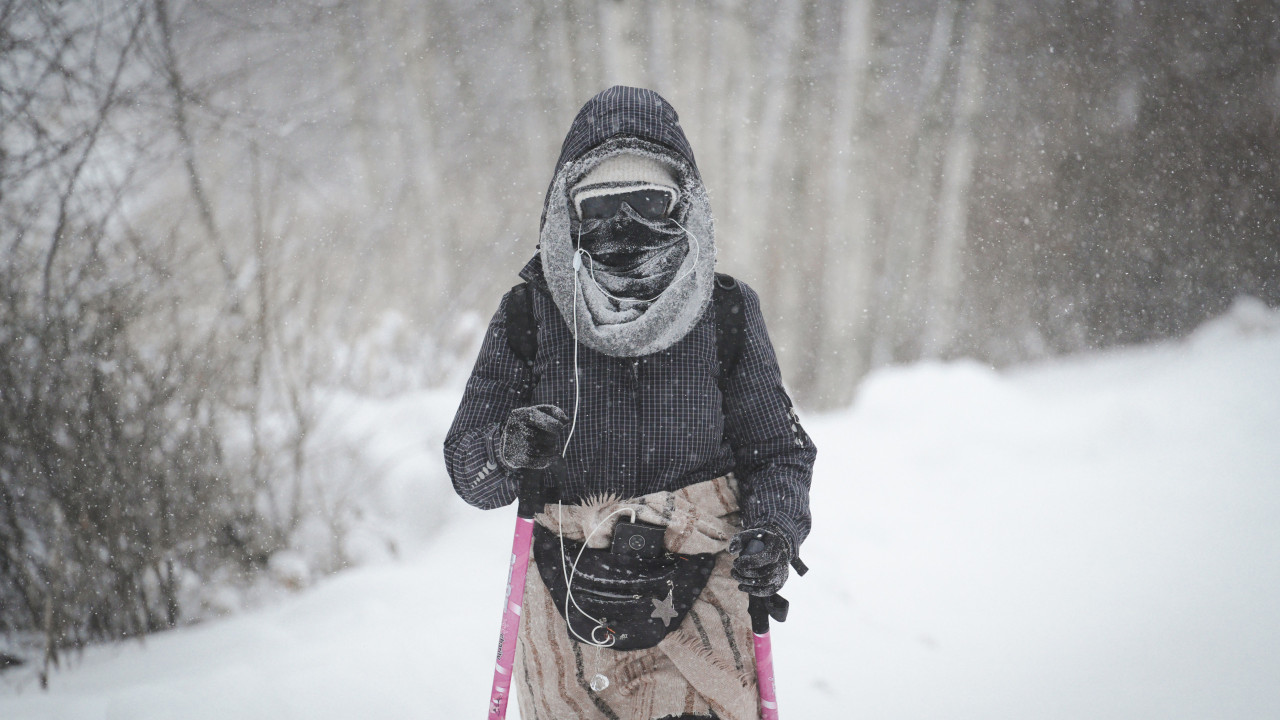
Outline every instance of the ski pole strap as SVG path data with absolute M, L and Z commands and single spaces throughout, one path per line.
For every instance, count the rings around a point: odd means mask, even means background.
M 799 576 L 804 576 L 810 568 L 797 556 L 792 559 L 790 564 Z
M 753 632 L 759 636 L 769 632 L 770 625 L 769 621 L 771 617 L 778 622 L 784 622 L 788 616 L 789 602 L 781 596 L 776 594 L 767 597 L 749 596 L 748 612 L 751 618 Z

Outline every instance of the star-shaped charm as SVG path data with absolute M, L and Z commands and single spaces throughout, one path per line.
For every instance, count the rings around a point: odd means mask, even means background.
M 665 627 L 669 627 L 670 621 L 676 618 L 678 614 L 675 609 L 672 592 L 669 591 L 667 598 L 665 600 L 651 599 L 655 608 L 651 614 L 651 618 L 658 618 L 662 620 Z

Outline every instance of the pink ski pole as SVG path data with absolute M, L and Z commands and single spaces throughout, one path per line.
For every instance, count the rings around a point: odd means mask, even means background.
M 780 614 L 779 621 L 785 620 L 787 601 L 776 595 L 767 598 L 751 596 L 749 600 L 749 612 L 752 624 L 754 650 L 761 707 L 761 720 L 779 720 L 770 633 L 770 613 Z
M 780 622 L 786 621 L 790 603 L 780 595 L 775 594 L 767 597 L 749 596 L 748 612 L 751 619 L 758 685 L 761 705 L 761 720 L 779 720 L 770 632 L 770 617 Z M 759 540 L 752 540 L 742 554 L 750 555 L 763 550 L 764 546 Z M 804 575 L 809 569 L 796 557 L 791 564 L 799 575 Z
M 510 699 L 515 653 L 519 631 L 525 585 L 529 563 L 535 514 L 542 511 L 546 496 L 544 473 L 521 471 L 516 476 L 519 487 L 519 501 L 496 662 L 487 718 L 491 720 L 504 720 Z

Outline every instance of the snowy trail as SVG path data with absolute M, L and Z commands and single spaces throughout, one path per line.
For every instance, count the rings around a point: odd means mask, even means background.
M 787 585 L 793 618 L 774 629 L 782 717 L 1075 719 L 1280 718 L 1280 415 L 1280 315 L 1248 307 L 1179 343 L 1056 362 L 999 375 L 973 364 L 922 365 L 880 372 L 867 381 L 853 409 L 805 422 L 820 449 L 814 492 L 815 529 L 803 553 L 813 572 Z M 269 608 L 111 648 L 96 648 L 55 677 L 47 695 L 15 676 L 0 676 L 0 719 L 221 719 L 479 718 L 487 698 L 513 513 L 453 508 L 439 541 L 400 560 L 349 571 Z
M 0 718 L 171 719 L 344 718 L 460 718 L 486 703 L 496 632 L 496 619 L 505 580 L 499 558 L 509 552 L 508 517 L 477 513 L 472 524 L 454 524 L 435 545 L 404 561 L 347 571 L 273 607 L 149 638 L 144 646 L 134 643 L 89 650 L 71 670 L 55 674 L 48 696 L 29 686 L 19 694 L 0 695 Z M 494 571 L 477 572 L 471 563 Z

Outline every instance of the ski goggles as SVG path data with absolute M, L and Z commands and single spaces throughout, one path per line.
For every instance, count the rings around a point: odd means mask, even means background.
M 633 185 L 619 187 L 607 187 L 585 188 L 574 194 L 574 205 L 580 221 L 587 221 L 612 218 L 621 210 L 623 203 L 629 206 L 641 217 L 648 220 L 660 220 L 666 218 L 673 209 L 678 199 L 678 192 L 673 188 L 657 185 Z

